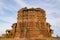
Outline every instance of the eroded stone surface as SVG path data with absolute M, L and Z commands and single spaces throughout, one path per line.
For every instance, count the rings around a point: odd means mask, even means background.
M 12 38 L 51 38 L 52 36 L 53 30 L 49 28 L 52 26 L 50 24 L 46 22 L 46 14 L 44 10 L 40 8 L 33 8 L 27 9 L 26 7 L 21 9 L 18 11 L 18 14 L 17 23 L 14 23 L 12 26 L 12 30 L 6 30 L 6 32 L 5 36 L 2 37 L 6 37 L 7 39 L 7 37 Z

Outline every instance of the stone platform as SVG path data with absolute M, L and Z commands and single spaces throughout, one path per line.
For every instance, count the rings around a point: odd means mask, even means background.
M 30 38 L 32 39 L 27 38 L 29 39 L 25 38 L 0 38 L 0 40 L 60 40 L 60 38 L 48 38 L 38 39 Z

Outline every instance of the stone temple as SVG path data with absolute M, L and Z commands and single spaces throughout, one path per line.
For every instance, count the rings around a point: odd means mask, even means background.
M 29 8 L 29 10 L 26 6 L 25 8 L 23 8 L 18 11 L 18 15 L 16 16 L 18 16 L 17 21 L 17 23 L 15 23 L 11 26 L 12 28 L 12 30 L 6 30 L 6 34 L 3 34 L 2 37 L 9 38 L 51 38 L 52 36 L 53 30 L 49 28 L 52 26 L 50 24 L 46 22 L 46 14 L 44 10 L 40 8 Z

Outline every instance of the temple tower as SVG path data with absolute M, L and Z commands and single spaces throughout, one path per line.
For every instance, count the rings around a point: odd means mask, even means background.
M 48 29 L 46 21 L 46 15 L 44 10 L 40 8 L 33 8 L 27 9 L 26 7 L 21 9 L 18 11 L 17 26 L 16 29 L 15 37 L 24 38 L 38 38 L 51 37 L 51 34 L 49 37 L 49 32 L 51 31 L 48 31 Z

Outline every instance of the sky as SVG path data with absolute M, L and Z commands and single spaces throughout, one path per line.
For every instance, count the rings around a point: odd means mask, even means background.
M 53 36 L 57 36 L 56 35 L 60 36 L 60 0 L 0 0 L 0 37 L 1 35 L 6 33 L 6 29 L 11 29 L 12 24 L 17 22 L 17 16 L 18 10 L 19 10 L 24 7 L 30 8 L 34 7 L 32 8 L 39 8 L 37 7 L 44 9 L 46 12 L 46 21 L 51 24 L 51 29 L 53 29 L 54 33 L 53 32 Z

